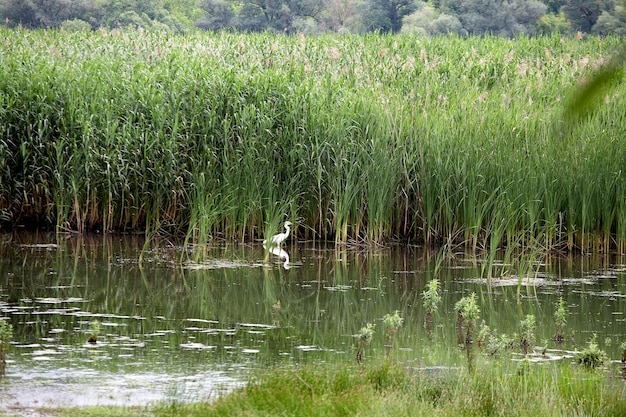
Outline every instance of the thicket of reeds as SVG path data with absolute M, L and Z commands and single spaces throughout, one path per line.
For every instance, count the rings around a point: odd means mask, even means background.
M 298 237 L 335 241 L 377 243 L 393 241 L 464 244 L 473 249 L 508 247 L 592 251 L 625 250 L 626 234 L 626 83 L 613 86 L 583 123 L 572 125 L 563 112 L 574 88 L 606 60 L 620 39 L 563 39 L 559 37 L 503 39 L 442 37 L 424 40 L 413 36 L 284 36 L 268 34 L 198 34 L 178 36 L 161 33 L 106 31 L 75 33 L 0 29 L 0 217 L 4 226 L 22 224 L 55 227 L 59 230 L 140 231 L 179 234 L 199 242 L 215 238 L 246 240 L 260 238 L 287 218 L 297 223 Z

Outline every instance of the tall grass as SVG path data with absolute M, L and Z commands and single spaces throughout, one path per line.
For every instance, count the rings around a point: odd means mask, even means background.
M 313 38 L 272 35 L 197 34 L 178 36 L 160 33 L 105 31 L 78 34 L 55 31 L 2 30 L 0 49 L 0 220 L 7 224 L 45 225 L 61 230 L 141 231 L 180 234 L 199 242 L 217 238 L 244 240 L 259 239 L 289 218 L 301 224 L 296 233 L 304 238 L 351 242 L 382 243 L 394 240 L 465 245 L 476 250 L 505 248 L 592 251 L 625 250 L 626 220 L 623 165 L 626 155 L 625 85 L 616 85 L 586 122 L 574 128 L 564 126 L 563 105 L 575 86 L 605 60 L 619 40 L 613 38 L 578 40 L 555 37 L 506 39 L 441 37 L 426 40 L 410 36 L 325 36 Z

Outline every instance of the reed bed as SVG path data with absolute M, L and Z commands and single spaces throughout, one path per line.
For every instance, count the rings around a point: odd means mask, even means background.
M 162 33 L 107 31 L 76 33 L 0 29 L 0 218 L 4 225 L 25 224 L 54 227 L 61 231 L 134 231 L 183 235 L 192 241 L 257 239 L 277 228 L 287 218 L 298 223 L 298 237 L 348 243 L 383 243 L 397 241 L 432 244 L 463 244 L 475 250 L 504 248 L 581 251 L 625 251 L 626 235 L 626 112 L 624 83 L 614 86 L 582 124 L 570 125 L 563 108 L 575 87 L 604 62 L 620 42 L 618 38 L 576 40 L 557 37 L 508 39 L 363 35 L 307 37 L 266 34 L 195 34 L 180 36 Z

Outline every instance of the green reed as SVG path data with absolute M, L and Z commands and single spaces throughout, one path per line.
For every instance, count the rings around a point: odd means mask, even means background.
M 148 234 L 178 234 L 199 242 L 217 238 L 244 240 L 260 239 L 288 218 L 299 220 L 301 237 L 347 243 L 383 243 L 396 240 L 465 246 L 493 254 L 501 248 L 592 251 L 624 250 L 626 232 L 625 195 L 622 162 L 625 158 L 624 85 L 617 85 L 583 124 L 567 127 L 563 104 L 577 85 L 605 60 L 619 40 L 610 38 L 579 41 L 557 37 L 505 39 L 448 37 L 425 39 L 408 36 L 303 36 L 212 34 L 173 35 L 161 33 L 102 31 L 84 34 L 2 29 L 0 94 L 0 218 L 10 222 L 52 226 L 59 230 L 144 231 Z

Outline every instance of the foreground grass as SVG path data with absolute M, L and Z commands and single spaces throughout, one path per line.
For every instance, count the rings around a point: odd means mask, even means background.
M 324 367 L 317 365 L 274 369 L 259 375 L 245 387 L 237 390 L 213 402 L 199 403 L 174 403 L 146 408 L 134 407 L 92 407 L 61 409 L 39 409 L 37 415 L 61 417 L 166 416 L 363 416 L 532 416 L 578 416 L 613 417 L 626 415 L 626 386 L 623 380 L 609 375 L 609 370 L 591 371 L 566 363 L 533 364 L 518 362 L 490 362 L 480 364 L 474 373 L 463 369 L 413 370 L 386 362 L 362 366 L 340 365 Z
M 337 368 L 303 367 L 276 370 L 262 376 L 255 382 L 213 403 L 175 404 L 154 410 L 156 415 L 203 416 L 287 416 L 461 416 L 505 415 L 510 416 L 626 416 L 626 398 L 623 381 L 608 381 L 606 375 L 575 368 L 568 364 L 546 365 L 541 366 L 518 364 L 482 366 L 472 375 L 465 370 L 452 370 L 431 372 L 417 371 L 408 372 L 405 368 L 384 363 L 362 367 L 341 366 Z

